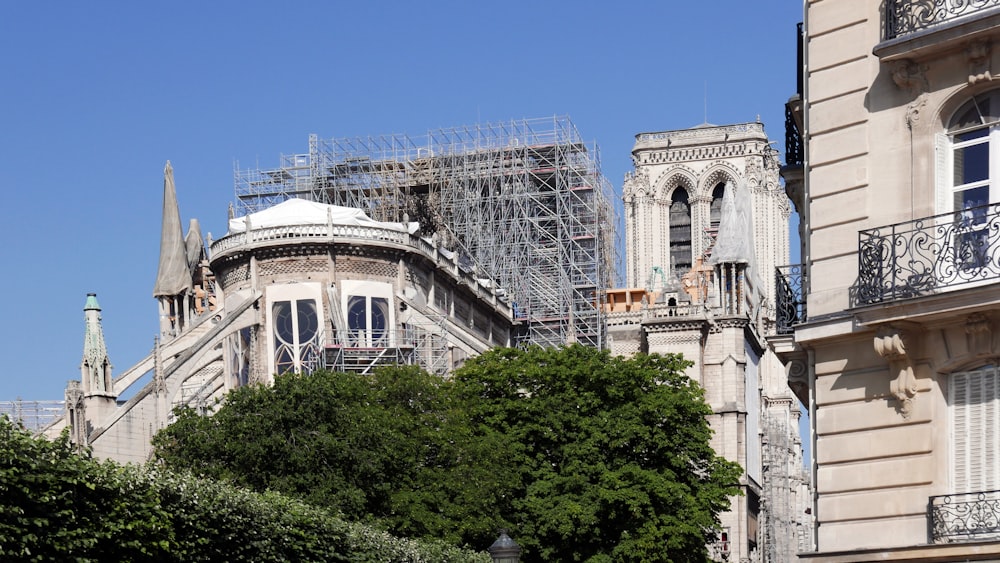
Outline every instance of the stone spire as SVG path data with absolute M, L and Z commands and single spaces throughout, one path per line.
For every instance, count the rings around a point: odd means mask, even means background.
M 157 277 L 153 292 L 154 297 L 174 297 L 182 294 L 191 289 L 192 283 L 190 270 L 188 266 L 187 250 L 181 224 L 172 167 L 168 160 L 164 170 L 164 178 L 162 224 L 159 265 Z
M 731 182 L 727 182 L 724 190 L 718 234 L 709 262 L 713 264 L 726 263 L 738 263 L 749 264 L 753 262 L 753 236 L 751 203 L 748 188 L 744 185 L 738 191 Z
M 113 395 L 112 378 L 112 366 L 107 352 L 101 324 L 100 307 L 94 293 L 89 293 L 84 307 L 85 317 L 85 332 L 81 373 L 84 396 L 102 395 L 107 396 Z

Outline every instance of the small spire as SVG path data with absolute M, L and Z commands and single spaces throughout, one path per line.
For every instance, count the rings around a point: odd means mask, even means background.
M 172 166 L 168 159 L 164 169 L 164 177 L 162 223 L 159 263 L 157 277 L 153 293 L 154 297 L 172 297 L 191 289 L 192 283 L 187 257 L 187 251 L 182 230 Z
M 111 392 L 111 376 L 112 366 L 107 351 L 101 323 L 100 308 L 95 293 L 88 293 L 84 309 L 85 315 L 85 332 L 81 372 L 83 383 L 84 395 L 90 395 L 99 394 L 106 395 Z

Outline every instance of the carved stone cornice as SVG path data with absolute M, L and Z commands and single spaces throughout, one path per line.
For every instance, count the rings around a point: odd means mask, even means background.
M 907 351 L 919 348 L 917 332 L 914 328 L 895 325 L 888 325 L 879 328 L 873 342 L 876 353 L 888 361 L 891 373 L 896 375 L 890 383 L 890 391 L 899 403 L 898 408 L 904 419 L 909 419 L 912 414 L 912 408 L 917 392 L 917 386 L 914 374 L 914 357 Z
M 685 320 L 679 321 L 660 318 L 645 320 L 642 324 L 644 330 L 649 333 L 667 333 L 690 332 L 698 332 L 698 335 L 709 324 L 707 320 Z

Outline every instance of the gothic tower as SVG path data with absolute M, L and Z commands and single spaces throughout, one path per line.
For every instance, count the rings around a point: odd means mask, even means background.
M 623 188 L 626 230 L 627 288 L 608 291 L 608 333 L 614 353 L 679 353 L 694 364 L 685 371 L 705 389 L 705 398 L 714 413 L 708 418 L 714 431 L 712 445 L 718 454 L 743 466 L 742 495 L 731 499 L 731 510 L 721 516 L 723 531 L 710 549 L 717 561 L 759 560 L 764 553 L 779 553 L 778 561 L 794 557 L 796 545 L 790 532 L 801 513 L 796 498 L 804 495 L 797 422 L 800 412 L 786 383 L 785 370 L 765 337 L 775 333 L 775 267 L 788 263 L 790 205 L 778 178 L 778 156 L 759 122 L 723 126 L 705 124 L 689 129 L 638 134 L 632 153 L 634 170 L 626 176 Z

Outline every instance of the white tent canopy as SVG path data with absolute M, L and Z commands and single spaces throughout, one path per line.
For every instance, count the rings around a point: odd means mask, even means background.
M 310 225 L 367 226 L 406 232 L 413 234 L 418 228 L 418 223 L 412 221 L 408 224 L 376 221 L 367 216 L 363 210 L 320 203 L 296 198 L 292 198 L 279 204 L 247 216 L 233 218 L 229 220 L 228 233 L 232 234 L 246 231 L 248 217 L 251 229 L 283 226 Z

